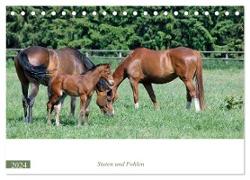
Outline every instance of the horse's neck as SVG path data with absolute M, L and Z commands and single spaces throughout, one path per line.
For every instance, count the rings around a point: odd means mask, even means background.
M 114 83 L 115 81 L 114 87 L 117 89 L 124 79 L 126 78 L 125 73 L 125 67 L 123 63 L 118 66 L 113 74 L 113 75 Z
M 88 89 L 90 92 L 94 90 L 97 84 L 100 79 L 101 75 L 100 77 L 100 73 L 98 69 L 96 69 L 90 72 L 85 75 L 86 81 L 87 81 L 91 82 L 91 86 L 88 87 Z

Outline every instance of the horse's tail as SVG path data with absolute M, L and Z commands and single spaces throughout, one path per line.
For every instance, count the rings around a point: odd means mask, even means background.
M 22 68 L 24 72 L 32 78 L 41 83 L 46 84 L 48 83 L 48 77 L 47 68 L 44 64 L 36 66 L 32 65 L 29 61 L 27 54 L 23 51 L 21 51 L 17 56 L 16 61 L 18 61 L 18 62 Z
M 202 60 L 201 56 L 199 52 L 197 52 L 198 59 L 197 60 L 196 78 L 196 93 L 198 96 L 199 101 L 201 110 L 204 110 L 205 106 L 204 99 L 204 90 L 203 83 L 202 68 Z

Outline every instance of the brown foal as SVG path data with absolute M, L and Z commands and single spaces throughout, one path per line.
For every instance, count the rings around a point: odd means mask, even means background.
M 47 104 L 48 120 L 48 124 L 51 125 L 51 117 L 50 117 L 55 105 L 57 105 L 55 108 L 56 114 L 56 125 L 59 126 L 60 124 L 59 115 L 61 107 L 59 106 L 57 104 L 63 96 L 65 94 L 72 96 L 80 96 L 80 117 L 78 122 L 78 126 L 80 126 L 84 123 L 88 124 L 88 119 L 89 111 L 88 107 L 92 96 L 97 84 L 100 79 L 104 79 L 111 87 L 114 83 L 109 64 L 101 64 L 83 74 L 79 75 L 75 75 L 59 74 L 51 80 L 50 87 L 51 91 L 51 95 Z

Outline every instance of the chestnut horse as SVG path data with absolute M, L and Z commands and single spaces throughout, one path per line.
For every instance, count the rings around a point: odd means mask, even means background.
M 88 124 L 88 119 L 89 111 L 88 107 L 92 96 L 97 84 L 100 80 L 102 77 L 111 87 L 114 83 L 113 78 L 111 72 L 110 65 L 108 64 L 99 64 L 92 69 L 83 74 L 79 75 L 73 75 L 59 74 L 52 78 L 50 85 L 51 95 L 47 104 L 48 119 L 48 123 L 50 126 L 51 122 L 50 116 L 54 106 L 63 96 L 63 94 L 66 94 L 72 96 L 79 96 L 80 98 L 80 117 L 78 122 L 78 126 L 82 126 L 81 125 L 84 120 L 84 123 Z M 59 116 L 60 112 L 60 108 L 56 112 L 56 125 L 59 126 L 60 124 Z
M 158 107 L 157 102 L 155 94 L 153 90 L 152 83 L 160 84 L 169 82 L 173 80 L 178 77 L 182 80 L 186 87 L 187 108 L 188 110 L 191 106 L 192 99 L 194 102 L 196 111 L 204 110 L 204 95 L 202 75 L 202 65 L 201 56 L 198 51 L 183 47 L 174 48 L 162 51 L 156 51 L 144 48 L 140 48 L 136 49 L 122 61 L 120 65 L 116 69 L 113 74 L 113 76 L 115 83 L 112 89 L 112 101 L 114 102 L 117 97 L 117 89 L 121 83 L 125 78 L 128 78 L 130 82 L 132 88 L 135 108 L 137 109 L 139 107 L 138 100 L 138 84 L 142 83 L 150 97 L 155 107 Z M 196 87 L 194 84 L 192 79 L 196 78 Z
M 33 46 L 22 51 L 15 57 L 15 64 L 16 72 L 21 83 L 23 98 L 22 100 L 25 120 L 29 124 L 32 120 L 32 109 L 34 102 L 39 90 L 39 85 L 42 84 L 48 86 L 50 79 L 59 73 L 68 74 L 80 74 L 87 71 L 95 66 L 88 58 L 84 56 L 78 51 L 74 49 L 68 48 L 64 48 L 57 50 L 49 49 L 37 46 Z M 107 86 L 104 80 L 100 80 L 97 86 L 98 91 L 105 95 L 105 90 Z M 75 108 L 75 97 L 71 97 L 71 113 L 74 114 Z M 65 96 L 60 99 L 58 103 L 60 109 L 60 104 L 62 104 Z M 100 108 L 106 107 L 105 101 L 103 102 Z M 28 93 L 29 85 L 31 85 L 31 90 L 29 96 Z M 112 109 L 105 108 L 105 112 L 110 111 L 112 112 Z M 50 94 L 49 90 L 47 94 Z

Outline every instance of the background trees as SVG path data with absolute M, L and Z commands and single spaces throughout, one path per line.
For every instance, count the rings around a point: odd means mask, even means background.
M 90 49 L 133 49 L 137 47 L 146 47 L 154 49 L 166 49 L 171 47 L 184 46 L 201 50 L 227 50 L 225 51 L 236 50 L 244 50 L 244 11 L 243 7 L 223 6 L 213 6 L 209 7 L 205 6 L 199 7 L 189 6 L 165 7 L 161 6 L 149 7 L 127 7 L 123 6 L 115 7 L 103 6 L 93 7 L 61 7 L 57 6 L 53 7 L 35 7 L 13 6 L 7 8 L 7 23 L 6 32 L 7 36 L 6 43 L 7 48 L 24 48 L 30 46 L 36 45 L 55 48 L 68 47 Z M 27 13 L 24 16 L 20 15 L 21 10 Z M 34 17 L 30 14 L 33 10 L 36 14 Z M 205 10 L 210 13 L 208 16 L 204 15 Z M 71 11 L 76 11 L 76 15 L 72 16 Z M 116 16 L 111 15 L 114 11 L 118 12 Z M 66 11 L 66 15 L 62 17 L 62 11 Z M 185 11 L 189 12 L 188 16 L 183 15 Z M 81 15 L 83 11 L 86 11 L 86 16 Z M 239 16 L 234 15 L 236 11 L 239 11 Z M 13 17 L 11 14 L 12 10 L 16 13 Z M 41 15 L 41 11 L 45 11 L 45 16 Z M 53 11 L 57 13 L 54 17 L 51 13 Z M 123 15 L 123 11 L 127 11 L 127 16 Z M 136 16 L 132 15 L 134 11 L 138 12 Z M 174 11 L 178 11 L 178 15 L 174 16 Z M 214 15 L 216 11 L 220 12 L 218 16 Z M 228 16 L 224 15 L 226 11 L 230 12 Z M 147 16 L 143 15 L 144 11 L 148 12 Z M 198 10 L 199 16 L 193 13 Z M 91 13 L 94 11 L 97 13 L 95 16 Z M 159 15 L 153 15 L 156 10 Z M 106 17 L 101 13 L 107 12 Z M 163 13 L 167 11 L 167 16 Z

